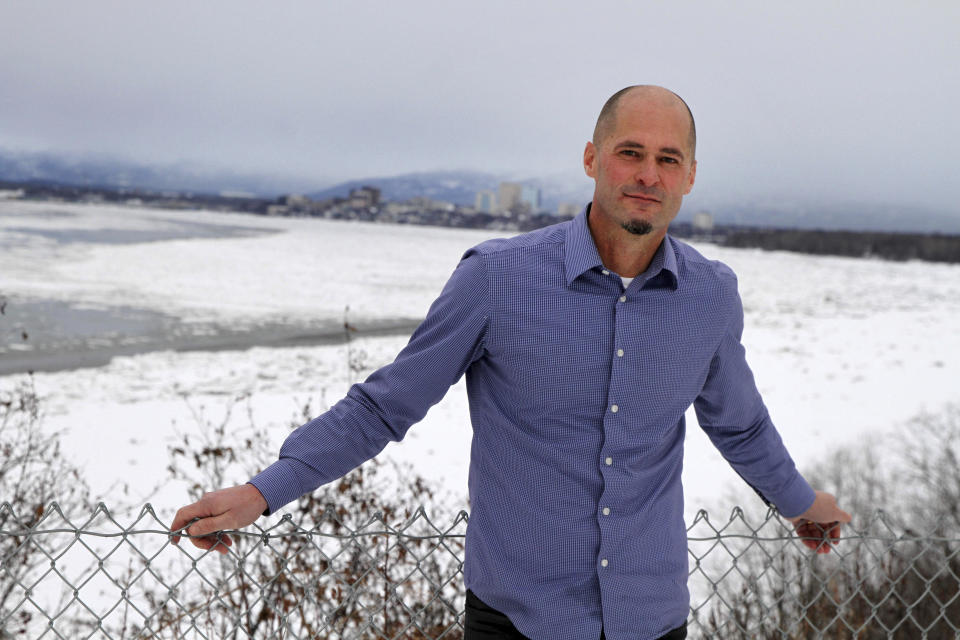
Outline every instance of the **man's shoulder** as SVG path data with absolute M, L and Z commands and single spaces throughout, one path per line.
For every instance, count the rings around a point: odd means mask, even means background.
M 489 239 L 469 249 L 464 257 L 476 254 L 487 257 L 513 252 L 521 252 L 543 247 L 554 247 L 558 245 L 562 245 L 566 237 L 566 231 L 571 221 L 566 221 L 510 237 Z
M 668 236 L 673 247 L 677 260 L 680 279 L 687 278 L 706 284 L 715 284 L 725 289 L 729 288 L 736 289 L 737 285 L 737 278 L 735 272 L 726 264 L 718 260 L 710 259 L 701 254 L 697 249 L 673 236 Z

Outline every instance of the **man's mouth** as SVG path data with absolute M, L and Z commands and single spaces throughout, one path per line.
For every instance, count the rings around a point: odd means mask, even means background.
M 660 199 L 649 195 L 644 194 L 640 194 L 624 193 L 624 196 L 629 198 L 636 199 L 649 202 L 658 203 L 660 202 Z

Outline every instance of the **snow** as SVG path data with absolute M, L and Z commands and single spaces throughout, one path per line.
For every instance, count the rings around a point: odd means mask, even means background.
M 279 322 L 300 325 L 340 319 L 347 303 L 355 319 L 421 318 L 464 251 L 495 232 L 260 217 L 199 211 L 163 211 L 129 207 L 8 201 L 0 205 L 0 292 L 11 300 L 44 298 L 101 308 L 129 306 L 173 314 L 188 322 L 212 322 L 222 326 L 260 326 Z M 922 409 L 936 410 L 956 397 L 960 375 L 960 266 L 913 262 L 901 263 L 724 248 L 705 244 L 697 249 L 730 265 L 738 274 L 746 319 L 743 343 L 770 412 L 801 471 L 836 446 L 857 446 L 863 439 L 894 429 Z M 171 516 L 186 496 L 184 486 L 166 483 L 166 448 L 180 432 L 195 428 L 190 406 L 199 407 L 215 422 L 243 395 L 229 422 L 239 430 L 250 421 L 269 426 L 274 452 L 308 400 L 316 408 L 334 403 L 346 389 L 350 378 L 343 344 L 230 351 L 157 352 L 115 358 L 106 366 L 34 375 L 49 427 L 66 429 L 65 448 L 86 470 L 95 491 L 109 504 L 120 500 L 119 487 L 128 484 L 127 502 L 148 499 Z M 381 456 L 386 460 L 411 462 L 421 474 L 441 487 L 444 498 L 433 511 L 446 514 L 465 506 L 470 436 L 465 389 L 462 380 L 401 443 L 390 445 Z M 684 475 L 688 519 L 702 506 L 729 512 L 730 498 L 757 501 L 700 432 L 690 411 Z M 27 230 L 120 230 L 173 234 L 190 223 L 247 229 L 224 237 L 194 237 L 135 243 L 61 242 Z M 407 338 L 383 335 L 354 341 L 372 367 L 389 361 Z M 0 389 L 10 388 L 22 375 L 0 377 Z
M 16 293 L 106 305 L 126 304 L 173 313 L 190 322 L 216 320 L 249 325 L 271 321 L 306 322 L 318 316 L 341 317 L 347 304 L 361 318 L 421 317 L 466 248 L 495 235 L 491 232 L 301 219 L 265 218 L 251 215 L 57 204 L 56 210 L 75 215 L 67 219 L 4 216 L 11 204 L 22 210 L 48 211 L 54 207 L 32 203 L 4 203 L 0 209 L 0 227 L 16 226 L 43 229 L 59 224 L 68 229 L 103 229 L 170 230 L 185 223 L 244 226 L 283 233 L 226 239 L 195 238 L 143 244 L 79 245 L 56 246 L 50 240 L 17 234 L 23 245 L 0 256 L 0 289 Z

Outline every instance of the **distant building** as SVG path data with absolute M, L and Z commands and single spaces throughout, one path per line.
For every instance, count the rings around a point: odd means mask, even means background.
M 414 212 L 418 210 L 415 206 L 409 203 L 393 202 L 386 202 L 384 209 L 385 212 L 391 215 L 399 215 Z
M 280 203 L 288 207 L 305 207 L 309 205 L 310 199 L 304 195 L 294 194 L 290 194 L 282 197 Z
M 479 212 L 493 213 L 497 211 L 497 194 L 491 190 L 481 190 L 476 193 L 475 202 L 475 207 Z
M 521 198 L 523 191 L 523 187 L 520 183 L 506 182 L 501 182 L 499 186 L 497 201 L 499 211 L 512 211 L 518 208 L 521 202 Z
M 456 208 L 456 205 L 450 202 L 438 200 L 434 200 L 428 197 L 422 196 L 416 196 L 406 201 L 421 211 L 431 211 L 435 210 L 452 211 Z
M 323 216 L 327 211 L 332 209 L 344 199 L 340 198 L 332 198 L 334 199 L 316 200 L 312 200 L 307 208 L 307 213 L 312 216 Z
M 712 232 L 714 225 L 713 216 L 708 212 L 702 211 L 694 214 L 692 224 L 694 232 L 708 234 Z
M 521 204 L 525 205 L 529 212 L 534 213 L 540 211 L 541 207 L 541 190 L 536 187 L 528 185 L 523 185 L 520 197 Z
M 576 216 L 582 208 L 582 206 L 576 203 L 562 202 L 558 204 L 557 213 L 559 216 L 572 217 Z
M 349 201 L 351 207 L 357 207 L 374 206 L 379 205 L 381 193 L 380 189 L 368 186 L 364 186 L 350 191 Z
M 23 189 L 9 190 L 4 190 L 0 189 L 0 200 L 7 199 L 19 199 L 23 198 L 25 193 Z
M 429 210 L 433 209 L 433 202 L 430 198 L 423 196 L 414 196 L 407 201 L 410 205 L 420 210 Z

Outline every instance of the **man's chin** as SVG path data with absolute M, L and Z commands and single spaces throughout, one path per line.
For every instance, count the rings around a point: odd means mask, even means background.
M 653 227 L 651 223 L 645 220 L 630 220 L 621 224 L 622 228 L 633 235 L 647 235 L 653 231 Z

